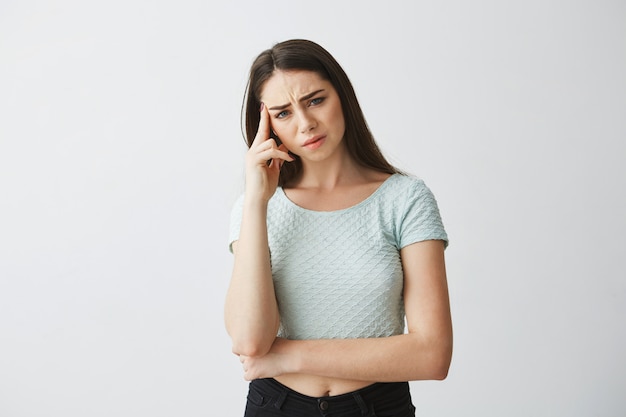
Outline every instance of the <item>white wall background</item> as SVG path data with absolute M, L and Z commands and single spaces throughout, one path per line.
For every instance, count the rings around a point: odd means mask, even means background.
M 447 381 L 411 383 L 420 416 L 625 416 L 626 286 L 626 3 L 619 1 L 394 1 L 240 2 L 108 0 L 0 1 L 0 416 L 242 416 L 246 386 L 222 325 L 222 304 L 232 262 L 227 245 L 228 212 L 241 189 L 244 147 L 239 128 L 239 110 L 249 65 L 258 52 L 281 40 L 300 36 L 319 42 L 338 58 L 352 79 L 369 122 L 384 151 L 395 164 L 425 179 L 436 194 L 451 241 L 447 255 L 456 344 L 452 367 Z

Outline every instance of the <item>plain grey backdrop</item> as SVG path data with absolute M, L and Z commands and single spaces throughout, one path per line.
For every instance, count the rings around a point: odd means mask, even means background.
M 447 381 L 410 383 L 419 416 L 625 416 L 626 330 L 626 192 L 626 3 L 622 1 L 392 1 L 240 2 L 111 0 L 0 1 L 0 417 L 61 416 L 240 416 L 247 387 L 223 326 L 222 307 L 233 259 L 227 249 L 229 210 L 242 189 L 244 145 L 238 118 L 249 65 L 258 53 L 278 41 L 296 37 L 312 39 L 327 48 L 344 67 L 353 82 L 368 121 L 383 150 L 394 164 L 424 179 L 436 195 L 451 242 L 446 253 L 455 332 L 455 352 Z

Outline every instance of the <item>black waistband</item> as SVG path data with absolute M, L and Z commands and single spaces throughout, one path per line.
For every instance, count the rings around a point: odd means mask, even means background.
M 386 402 L 410 398 L 409 389 L 409 384 L 405 382 L 383 383 L 375 383 L 355 391 L 339 395 L 318 397 L 308 396 L 293 390 L 272 378 L 255 380 L 250 383 L 250 390 L 267 397 L 271 396 L 272 405 L 279 409 L 285 406 L 307 409 L 317 409 L 323 412 L 328 411 L 339 412 L 343 410 L 350 410 L 361 409 L 364 415 L 369 408 L 368 404 L 382 401 Z

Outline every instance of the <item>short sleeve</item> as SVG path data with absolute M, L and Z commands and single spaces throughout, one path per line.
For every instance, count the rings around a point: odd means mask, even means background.
M 239 237 L 242 218 L 243 212 L 243 204 L 244 194 L 241 194 L 239 198 L 236 201 L 231 210 L 230 219 L 229 244 L 228 248 L 231 253 L 233 252 L 232 245 Z
M 442 222 L 436 199 L 431 191 L 422 180 L 415 179 L 411 184 L 407 194 L 407 199 L 401 216 L 401 220 L 398 231 L 397 241 L 400 249 L 413 243 L 428 240 L 443 240 L 446 248 L 448 245 L 448 237 Z

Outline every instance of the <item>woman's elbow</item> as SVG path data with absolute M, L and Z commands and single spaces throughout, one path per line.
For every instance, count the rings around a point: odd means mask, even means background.
M 441 381 L 446 379 L 448 375 L 449 369 L 451 364 L 452 354 L 452 345 L 446 345 L 439 348 L 435 358 L 433 362 L 433 366 L 431 370 L 432 374 L 432 379 Z
M 448 363 L 443 363 L 433 369 L 432 380 L 437 380 L 442 381 L 446 379 L 448 375 L 450 365 L 450 361 L 446 362 Z
M 438 340 L 429 342 L 426 345 L 422 344 L 422 348 L 417 350 L 422 353 L 415 355 L 415 366 L 412 380 L 446 380 L 451 363 L 452 353 L 452 346 L 451 342 Z
M 256 357 L 263 356 L 269 352 L 278 332 L 278 322 L 272 327 L 267 327 L 256 324 L 252 326 L 246 323 L 226 320 L 226 330 L 231 340 L 231 349 L 234 354 L 238 355 L 242 355 L 250 357 Z
M 242 330 L 241 328 L 236 331 L 229 332 L 232 344 L 232 352 L 237 355 L 241 355 L 251 357 L 258 357 L 266 355 L 270 350 L 276 338 L 276 332 L 272 331 L 260 332 L 255 332 L 251 329 Z
M 236 355 L 241 355 L 249 357 L 258 357 L 266 355 L 269 351 L 271 347 L 271 343 L 264 342 L 260 340 L 241 340 L 233 339 L 232 348 L 232 352 Z
M 414 380 L 437 380 L 442 381 L 447 378 L 450 366 L 450 360 L 446 360 L 445 358 L 434 358 L 425 366 L 419 366 L 420 370 L 416 374 Z

